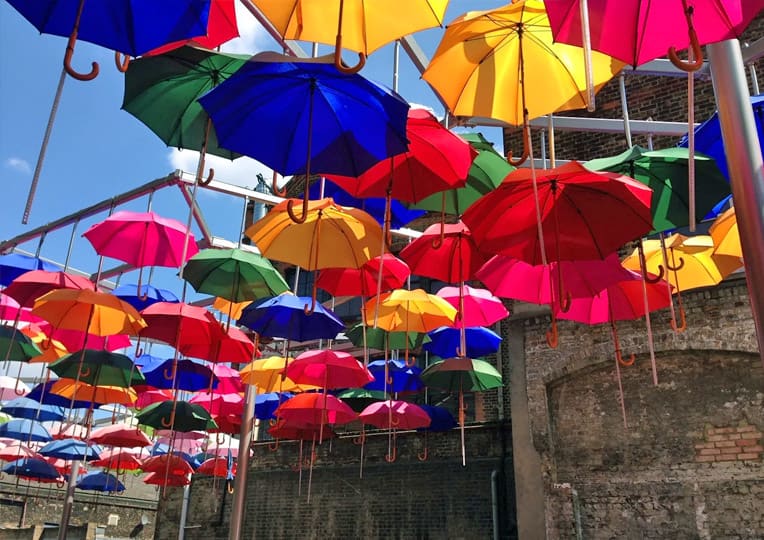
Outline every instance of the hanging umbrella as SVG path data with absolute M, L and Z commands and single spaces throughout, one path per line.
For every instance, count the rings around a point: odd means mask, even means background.
M 687 178 L 690 156 L 687 150 L 682 148 L 670 148 L 662 150 L 650 151 L 635 146 L 616 156 L 591 160 L 583 164 L 589 169 L 596 171 L 605 171 L 628 176 L 652 188 L 651 212 L 655 231 L 664 231 L 689 225 L 689 198 Z M 730 186 L 712 158 L 695 152 L 694 161 L 696 180 L 696 214 L 702 218 L 714 209 L 715 205 L 730 194 Z
M 162 217 L 152 212 L 117 211 L 102 221 L 90 227 L 83 235 L 92 245 L 99 255 L 118 259 L 140 269 L 146 266 L 179 267 L 189 258 L 196 254 L 198 250 L 193 234 L 183 224 L 176 220 Z M 142 270 L 139 275 L 137 287 L 141 294 L 145 294 L 141 288 Z
M 11 462 L 21 459 L 28 458 L 36 458 L 40 459 L 43 457 L 33 450 L 26 444 L 19 441 L 15 441 L 0 448 L 0 461 Z
M 63 422 L 50 422 L 48 428 L 54 440 L 72 439 L 85 440 L 88 434 L 88 426 L 65 421 Z
M 116 447 L 120 447 L 135 448 L 149 446 L 152 444 L 147 435 L 137 427 L 122 423 L 118 423 L 93 430 L 90 437 L 90 441 L 94 443 Z
M 360 387 L 374 380 L 373 375 L 354 357 L 348 353 L 331 350 L 310 350 L 302 353 L 293 360 L 286 368 L 286 376 L 296 383 L 318 386 L 324 389 L 324 393 L 329 389 L 356 387 Z
M 32 480 L 43 482 L 47 481 L 51 481 L 55 482 L 61 480 L 61 475 L 52 465 L 41 459 L 33 458 L 22 458 L 8 464 L 2 468 L 2 472 L 18 476 L 23 479 Z
M 82 441 L 74 439 L 62 439 L 49 442 L 38 451 L 42 456 L 55 458 L 70 461 L 76 460 L 91 461 L 98 459 L 101 449 L 97 446 L 89 445 Z
M 142 465 L 134 451 L 123 448 L 114 448 L 102 451 L 99 455 L 99 459 L 92 461 L 91 465 L 98 467 L 102 467 L 105 469 L 112 469 L 118 471 L 132 471 L 139 470 Z
M 39 324 L 39 329 L 47 335 L 46 340 L 42 342 L 41 346 L 57 346 L 56 342 L 69 352 L 69 350 L 94 349 L 100 349 L 112 351 L 132 346 L 130 339 L 126 334 L 99 336 L 94 333 L 73 329 L 65 329 L 57 328 L 49 323 Z
M 406 1 L 400 0 L 378 4 L 348 1 L 346 8 L 344 0 L 325 2 L 320 5 L 301 0 L 285 3 L 274 0 L 255 0 L 255 4 L 271 22 L 283 38 L 335 45 L 334 60 L 336 68 L 344 73 L 356 73 L 363 67 L 367 56 L 384 45 L 404 36 L 431 27 L 442 26 L 448 0 L 426 0 Z M 359 63 L 351 68 L 345 67 L 341 59 L 341 51 L 343 47 L 359 53 Z
M 173 389 L 191 391 L 197 391 L 216 387 L 217 380 L 209 367 L 199 362 L 188 359 L 168 359 L 159 364 L 153 366 L 149 369 L 144 369 L 143 374 L 145 378 L 145 383 L 157 389 Z
M 162 473 L 150 472 L 143 477 L 143 483 L 150 485 L 156 485 L 164 487 L 182 487 L 190 484 L 192 479 L 187 475 L 166 475 Z
M 49 364 L 48 368 L 59 376 L 65 378 L 76 379 L 91 385 L 117 386 L 126 388 L 136 384 L 146 384 L 146 380 L 142 373 L 136 367 L 131 359 L 125 355 L 101 350 L 84 349 L 67 355 Z
M 28 362 L 33 358 L 41 354 L 43 352 L 32 342 L 31 338 L 9 326 L 0 325 L 0 359 L 21 362 Z
M 313 393 L 298 394 L 282 403 L 275 412 L 276 416 L 281 419 L 287 424 L 291 424 L 298 427 L 318 427 L 324 424 L 340 425 L 351 422 L 357 418 L 356 413 L 346 404 L 331 394 Z
M 380 328 L 366 328 L 366 344 L 368 348 L 380 350 L 390 349 L 397 350 L 409 349 L 410 350 L 417 349 L 429 340 L 426 334 L 417 332 L 388 332 Z M 355 325 L 345 332 L 346 337 L 356 346 L 360 347 L 364 345 L 362 322 Z
M 0 320 L 7 321 L 11 321 L 15 324 L 22 322 L 34 323 L 42 321 L 41 319 L 32 314 L 28 308 L 22 308 L 20 304 L 14 299 L 4 293 L 0 293 Z
M 431 225 L 425 229 L 421 236 L 406 246 L 400 253 L 401 258 L 407 262 L 411 268 L 412 273 L 450 283 L 459 283 L 473 278 L 476 271 L 487 261 L 487 256 L 479 250 L 478 246 L 469 229 L 463 222 L 448 224 L 441 228 L 438 224 Z
M 368 424 L 381 429 L 393 428 L 398 429 L 414 429 L 425 428 L 429 426 L 431 422 L 430 416 L 421 408 L 415 404 L 399 400 L 387 400 L 371 404 L 364 409 L 358 416 L 363 423 Z
M 141 311 L 147 307 L 157 302 L 177 303 L 179 300 L 175 294 L 168 290 L 155 287 L 144 283 L 139 289 L 137 285 L 127 284 L 118 287 L 111 291 L 113 295 L 133 306 L 136 310 Z
M 30 359 L 30 363 L 50 363 L 70 353 L 62 342 L 51 338 L 40 329 L 41 328 L 33 323 L 19 330 L 24 334 L 31 338 L 32 342 L 41 349 L 43 353 Z
M 179 431 L 189 431 L 215 429 L 217 425 L 206 410 L 200 406 L 183 401 L 166 401 L 150 405 L 136 414 L 139 424 L 146 425 L 158 429 L 164 428 Z
M 365 263 L 359 268 L 326 268 L 320 272 L 316 281 L 316 286 L 328 292 L 334 296 L 359 296 L 364 297 L 369 296 L 376 291 L 378 279 L 381 271 L 381 287 L 383 291 L 403 287 L 411 273 L 407 264 L 390 253 L 386 253 L 381 256 L 374 257 Z
M 258 394 L 255 399 L 255 407 L 254 414 L 255 418 L 262 420 L 276 419 L 275 413 L 276 409 L 285 401 L 293 396 L 293 394 L 286 392 L 267 392 L 269 393 Z
M 143 461 L 142 470 L 145 473 L 151 473 L 164 474 L 172 476 L 179 476 L 193 473 L 194 469 L 185 458 L 175 453 L 167 453 L 148 458 Z
M 18 276 L 4 289 L 3 293 L 13 298 L 23 307 L 32 307 L 36 299 L 55 289 L 85 289 L 94 290 L 97 286 L 91 281 L 84 277 L 72 275 L 65 272 L 42 270 L 31 270 Z
M 282 276 L 264 256 L 239 249 L 206 249 L 199 252 L 187 261 L 182 277 L 191 284 L 197 292 L 225 298 L 233 302 L 252 301 L 275 296 L 287 291 L 289 287 Z
M 136 392 L 131 388 L 127 388 L 116 386 L 96 386 L 70 379 L 61 378 L 55 381 L 51 387 L 49 392 L 68 398 L 74 402 L 79 401 L 87 401 L 91 403 L 89 408 L 93 408 L 97 405 L 110 404 L 118 404 L 128 406 L 133 406 L 137 398 Z
M 212 307 L 222 314 L 228 315 L 230 314 L 231 319 L 238 320 L 241 316 L 242 310 L 247 306 L 253 302 L 249 301 L 239 302 L 234 303 L 224 298 L 216 297 L 213 303 Z
M 458 327 L 477 326 L 489 326 L 509 316 L 509 312 L 501 301 L 488 290 L 475 288 L 465 285 L 458 287 L 443 287 L 437 292 L 437 296 L 444 299 L 458 310 Z
M 294 359 L 274 356 L 260 360 L 255 360 L 240 370 L 240 375 L 243 382 L 250 385 L 256 386 L 259 393 L 278 392 L 294 392 L 312 389 L 316 387 L 308 385 L 298 385 L 290 379 L 286 377 L 286 368 Z
M 310 306 L 312 299 L 308 297 L 301 297 L 290 294 L 284 294 L 256 304 L 252 304 L 244 309 L 238 323 L 249 328 L 260 335 L 266 337 L 279 337 L 290 340 L 299 341 L 307 341 L 317 339 L 334 339 L 345 327 L 344 323 L 331 311 L 325 308 L 320 304 L 315 304 L 314 311 L 309 316 L 306 312 L 305 306 Z
M 18 253 L 9 253 L 0 255 L 0 286 L 7 287 L 19 277 L 31 271 L 57 272 L 58 267 L 39 258 Z
M 239 36 L 236 15 L 235 4 L 227 0 L 211 0 L 207 26 L 205 34 L 189 39 L 181 40 L 167 44 L 147 52 L 143 56 L 151 56 L 165 53 L 169 51 L 176 50 L 184 45 L 190 45 L 210 49 L 214 49 Z
M 520 164 L 528 155 L 529 119 L 557 111 L 584 108 L 588 105 L 585 94 L 586 80 L 581 49 L 555 42 L 543 3 L 537 0 L 516 1 L 493 10 L 469 12 L 457 18 L 448 25 L 435 53 L 422 77 L 435 89 L 455 116 L 495 118 L 516 126 L 524 125 L 524 146 L 523 158 L 512 164 Z M 593 82 L 597 90 L 622 69 L 623 64 L 603 54 L 592 53 Z
M 142 390 L 138 391 L 138 397 L 134 406 L 139 410 L 144 408 L 151 404 L 163 401 L 171 401 L 173 398 L 173 392 L 166 389 L 155 390 Z M 144 387 L 148 389 L 153 387 Z
M 492 145 L 480 132 L 459 134 L 461 138 L 467 141 L 478 153 L 471 165 L 466 178 L 466 185 L 462 187 L 445 191 L 445 208 L 443 204 L 443 195 L 435 193 L 410 206 L 410 208 L 423 209 L 439 213 L 443 208 L 447 214 L 461 216 L 471 204 L 484 195 L 496 188 L 501 182 L 514 168 L 494 149 Z
M 427 293 L 421 289 L 408 290 L 398 289 L 381 295 L 378 303 L 374 297 L 364 305 L 367 320 L 374 320 L 374 315 L 377 304 L 379 305 L 379 311 L 376 324 L 381 328 L 390 332 L 428 332 L 442 326 L 449 325 L 454 322 L 456 311 L 448 302 L 439 297 Z
M 734 206 L 718 216 L 714 221 L 709 230 L 709 234 L 714 242 L 714 255 L 728 256 L 742 258 L 742 249 Z
M 219 323 L 211 313 L 204 308 L 184 303 L 173 303 L 157 302 L 144 310 L 141 314 L 147 325 L 141 332 L 140 336 L 161 341 L 180 350 L 193 346 L 206 345 L 215 340 L 223 337 L 224 333 Z
M 405 151 L 408 145 L 405 126 L 408 103 L 399 96 L 359 75 L 342 74 L 325 58 L 296 61 L 294 57 L 269 53 L 261 53 L 255 56 L 227 80 L 198 100 L 212 118 L 220 142 L 225 147 L 256 159 L 283 175 L 303 174 L 309 179 L 312 170 L 325 174 L 358 176 L 380 160 Z M 304 221 L 308 207 L 308 192 L 306 188 L 301 217 L 294 214 L 294 201 L 288 203 L 289 216 L 296 222 Z M 259 129 L 267 124 L 268 130 Z
M 405 361 L 392 359 L 394 360 L 377 360 L 369 362 L 368 367 L 369 372 L 374 376 L 374 380 L 363 386 L 365 390 L 386 392 L 391 394 L 393 393 L 416 392 L 422 389 L 423 386 L 419 376 L 422 370 L 415 366 L 407 366 Z M 381 399 L 385 399 L 386 395 L 384 393 Z
M 57 380 L 52 380 L 36 385 L 26 396 L 28 399 L 32 399 L 42 404 L 75 409 L 87 409 L 94 405 L 90 401 L 76 401 L 72 404 L 71 400 L 54 393 L 51 390 L 57 382 Z M 95 408 L 100 407 L 96 403 Z
M 17 378 L 4 375 L 0 376 L 0 401 L 12 400 L 30 393 L 30 387 Z
M 260 351 L 255 349 L 255 345 L 252 341 L 244 332 L 233 326 L 226 327 L 221 332 L 215 331 L 208 341 L 189 341 L 180 345 L 178 350 L 184 355 L 207 360 L 214 363 L 222 362 L 245 363 L 261 355 Z
M 502 338 L 490 329 L 479 326 L 465 328 L 465 339 L 467 347 L 464 355 L 471 358 L 477 358 L 495 353 L 500 346 Z M 460 342 L 461 338 L 459 329 L 445 327 L 441 327 L 428 333 L 431 341 L 424 344 L 422 349 L 434 355 L 443 358 L 459 356 L 457 352 L 461 346 Z
M 349 389 L 336 393 L 336 396 L 351 407 L 355 412 L 360 412 L 372 403 L 386 399 L 388 395 L 384 392 L 379 390 L 370 390 L 366 388 L 356 389 Z
M 50 421 L 59 421 L 64 419 L 65 415 L 63 407 L 52 405 L 45 405 L 26 397 L 19 397 L 10 400 L 3 404 L 0 410 L 4 413 L 16 418 L 31 419 L 39 422 Z
M 242 383 L 239 370 L 220 364 L 212 364 L 211 368 L 214 376 L 218 379 L 218 383 L 216 387 L 216 391 L 222 393 L 244 393 L 245 389 L 244 384 Z
M 189 403 L 199 405 L 206 410 L 212 415 L 217 416 L 241 416 L 243 412 L 244 402 L 243 396 L 237 393 L 226 393 L 216 391 L 212 392 L 197 392 L 189 399 Z
M 5 437 L 22 441 L 31 442 L 48 442 L 52 440 L 50 433 L 40 422 L 27 419 L 14 419 L 0 425 L 0 437 Z
M 214 457 L 206 460 L 199 466 L 195 472 L 195 474 L 202 474 L 215 477 L 226 478 L 230 472 L 232 472 L 235 476 L 236 466 L 235 462 L 231 471 L 229 471 L 228 459 L 225 457 Z
M 114 475 L 101 471 L 91 471 L 80 477 L 75 485 L 77 489 L 92 491 L 107 492 L 123 492 L 126 488 Z

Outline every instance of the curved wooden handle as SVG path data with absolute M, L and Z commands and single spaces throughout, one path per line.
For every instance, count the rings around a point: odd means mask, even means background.
M 276 443 L 269 443 L 268 445 L 268 449 L 273 452 L 274 451 L 276 451 L 279 447 L 280 443 L 280 439 L 276 439 L 275 442 Z
M 667 269 L 675 272 L 681 270 L 685 265 L 685 261 L 684 259 L 681 255 L 679 258 L 679 263 L 675 266 L 673 266 L 667 262 L 666 263 Z M 672 258 L 673 260 L 673 255 Z
M 287 206 L 287 212 L 290 218 L 293 222 L 297 224 L 301 224 L 306 221 L 308 209 L 307 204 L 303 203 L 302 212 L 299 217 L 294 213 L 294 209 L 295 199 L 289 199 Z
M 164 417 L 161 418 L 160 423 L 163 427 L 167 428 L 171 428 L 174 424 L 176 410 L 173 408 L 172 412 L 171 412 L 169 421 Z
M 663 265 L 658 265 L 658 274 L 654 277 L 649 276 L 646 270 L 643 273 L 643 279 L 648 283 L 653 284 L 657 283 L 661 281 L 665 275 L 665 269 Z
M 78 373 L 78 377 L 81 378 L 86 378 L 90 376 L 91 374 L 91 368 L 88 366 L 81 366 Z
M 694 7 L 688 6 L 686 0 L 682 0 L 685 12 L 685 16 L 688 27 L 688 36 L 690 40 L 690 47 L 693 57 L 691 61 L 684 61 L 679 58 L 676 48 L 672 46 L 668 50 L 668 57 L 674 66 L 683 71 L 690 73 L 699 70 L 703 64 L 703 56 L 698 37 L 694 28 L 693 19 Z
M 227 479 L 226 482 L 226 487 L 229 494 L 233 494 L 234 492 L 234 485 L 232 481 Z
M 617 347 L 615 351 L 616 358 L 619 364 L 623 366 L 628 367 L 633 365 L 635 361 L 635 355 L 633 352 L 630 356 L 629 360 L 624 360 L 621 349 Z
M 170 368 L 165 368 L 163 371 L 163 376 L 166 380 L 171 381 L 174 379 L 177 369 L 177 362 L 173 362 L 173 366 Z
M 215 172 L 214 168 L 210 168 L 206 179 L 199 179 L 199 184 L 203 186 L 208 186 L 214 178 L 215 174 Z
M 359 436 L 353 438 L 352 440 L 353 444 L 358 446 L 364 444 L 366 439 L 366 435 L 365 430 L 362 430 Z
M 412 367 L 416 366 L 416 357 L 413 355 L 405 355 L 404 358 L 404 363 L 406 367 Z
M 278 174 L 274 169 L 273 173 L 271 190 L 274 195 L 281 197 L 286 197 L 287 193 L 286 186 L 282 189 L 278 188 L 277 183 L 278 178 Z
M 680 333 L 684 332 L 687 328 L 685 308 L 680 304 L 679 309 L 680 324 L 679 322 L 678 326 L 676 322 L 673 318 L 670 322 L 672 328 L 675 332 Z
M 550 348 L 557 348 L 559 343 L 559 338 L 557 324 L 556 319 L 553 315 L 550 330 L 546 332 L 546 341 Z
M 219 447 L 224 441 L 225 443 L 225 438 L 223 433 L 222 432 L 218 432 L 216 435 L 216 442 Z M 222 439 L 221 437 L 222 435 Z
M 21 396 L 25 395 L 25 390 L 19 387 L 19 383 L 21 382 L 20 377 L 17 377 L 15 385 L 14 392 L 17 396 Z
M 572 302 L 572 298 L 571 293 L 567 290 L 563 295 L 562 291 L 559 291 L 559 298 L 561 299 L 559 303 L 559 311 L 563 313 L 567 313 L 571 306 Z
M 389 463 L 395 462 L 397 458 L 397 448 L 395 445 L 392 449 L 391 453 L 386 454 L 385 457 L 385 461 Z
M 56 484 L 59 488 L 63 488 L 65 486 L 66 482 L 63 477 L 59 476 L 56 480 Z
M 114 57 L 117 70 L 123 73 L 127 72 L 131 59 L 129 55 L 124 55 L 119 51 L 115 51 Z
M 77 80 L 85 82 L 92 80 L 97 77 L 100 71 L 99 64 L 96 62 L 91 62 L 91 71 L 87 73 L 79 73 L 72 67 L 71 63 L 74 51 L 77 36 L 77 32 L 75 29 L 69 37 L 63 62 L 64 68 L 69 75 Z
M 396 416 L 391 416 L 389 420 L 390 420 L 390 425 L 394 427 L 399 426 L 400 424 L 400 418 Z
M 420 461 L 426 461 L 428 458 L 428 447 L 425 447 L 422 453 L 418 453 L 416 458 Z
M 366 55 L 363 53 L 358 53 L 359 61 L 355 66 L 346 66 L 342 60 L 341 54 L 342 52 L 342 38 L 341 34 L 337 34 L 334 57 L 334 64 L 336 69 L 342 73 L 348 75 L 358 74 L 365 65 L 366 61 Z

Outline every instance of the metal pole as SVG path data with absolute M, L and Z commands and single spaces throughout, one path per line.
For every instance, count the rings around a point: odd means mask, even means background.
M 762 283 L 764 279 L 764 164 L 749 94 L 739 40 L 726 40 L 707 46 L 714 92 L 729 171 L 730 181 L 735 204 L 749 294 L 760 354 L 764 351 L 764 289 Z
M 631 130 L 629 114 L 627 96 L 625 86 L 625 78 L 623 72 L 619 76 L 619 89 L 622 111 L 622 115 L 624 123 L 624 131 L 628 147 L 632 148 L 633 145 L 632 140 Z
M 80 463 L 79 459 L 72 462 L 70 475 L 68 480 L 65 498 L 62 511 L 61 522 L 59 526 L 58 540 L 66 540 L 67 537 L 69 521 L 74 500 L 74 492 L 77 480 Z
M 399 67 L 400 47 L 400 41 L 396 40 L 394 46 L 393 71 L 393 85 L 392 87 L 393 91 L 398 92 Z
M 231 509 L 231 514 L 229 530 L 229 540 L 240 540 L 241 536 L 247 483 L 247 476 L 249 465 L 250 439 L 250 429 L 253 419 L 256 394 L 255 387 L 247 384 L 245 394 L 245 401 L 240 432 L 239 447 L 237 461 L 237 470 L 234 482 L 234 491 Z
M 183 489 L 183 497 L 180 516 L 178 534 L 178 540 L 185 540 L 185 533 L 187 522 L 188 508 L 190 497 L 190 485 L 186 485 Z

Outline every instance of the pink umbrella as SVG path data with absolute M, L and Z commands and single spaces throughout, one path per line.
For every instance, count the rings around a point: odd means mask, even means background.
M 14 441 L 0 449 L 0 461 L 4 461 L 9 462 L 24 458 L 31 458 L 42 459 L 42 457 L 34 450 L 27 445 L 19 441 Z
M 202 447 L 202 441 L 191 439 L 185 439 L 170 437 L 159 437 L 157 440 L 158 443 L 167 445 L 171 447 L 172 451 L 178 451 L 191 454 L 199 452 Z
M 374 380 L 373 375 L 353 356 L 345 352 L 330 350 L 314 350 L 301 353 L 286 367 L 286 376 L 296 383 L 320 386 L 325 390 L 336 388 L 350 388 L 361 387 Z
M 171 431 L 173 430 L 158 430 L 155 432 L 157 437 L 164 439 L 170 439 L 174 434 L 175 440 L 192 440 L 201 441 L 207 437 L 207 433 L 200 431 L 176 432 Z
M 124 447 L 133 448 L 149 446 L 153 443 L 146 434 L 137 427 L 122 423 L 118 423 L 93 430 L 90 439 L 94 443 L 116 447 Z
M 438 291 L 436 295 L 447 301 L 458 310 L 457 318 L 454 323 L 455 327 L 489 326 L 509 316 L 509 313 L 499 298 L 493 295 L 490 290 L 474 288 L 467 285 L 459 287 L 444 287 Z
M 138 398 L 135 404 L 135 409 L 142 409 L 154 403 L 165 401 L 173 400 L 173 395 L 170 390 L 148 389 L 138 393 Z
M 213 333 L 210 339 L 199 341 L 190 340 L 187 344 L 181 343 L 179 350 L 184 355 L 207 360 L 211 362 L 217 362 L 248 363 L 260 356 L 260 352 L 255 350 L 255 344 L 244 332 L 233 326 L 221 327 L 220 332 Z
M 99 455 L 99 459 L 94 461 L 90 462 L 93 466 L 109 469 L 114 469 L 120 471 L 132 471 L 140 469 L 142 464 L 137 453 L 131 450 L 124 448 L 112 448 L 103 451 Z
M 14 377 L 2 375 L 0 378 L 0 401 L 11 400 L 25 395 L 29 393 L 30 389 L 26 384 Z
M 137 268 L 148 266 L 179 267 L 189 258 L 196 254 L 198 250 L 193 234 L 179 221 L 162 217 L 152 212 L 118 211 L 99 223 L 92 226 L 82 235 L 90 241 L 98 255 L 110 257 L 123 261 Z M 138 276 L 138 291 L 140 291 L 142 273 Z
M 72 351 L 77 351 L 84 348 L 91 349 L 104 349 L 110 351 L 126 348 L 131 346 L 130 338 L 126 335 L 99 336 L 92 334 L 87 334 L 87 338 L 82 331 L 56 328 L 49 323 L 45 323 L 38 326 L 51 339 L 58 341 L 63 344 L 66 349 Z
M 244 399 L 239 393 L 227 393 L 216 391 L 210 392 L 197 392 L 189 399 L 189 403 L 196 403 L 202 407 L 213 415 L 234 416 L 241 416 L 243 412 Z
M 37 298 L 55 289 L 66 288 L 95 290 L 95 284 L 87 278 L 73 275 L 63 272 L 52 272 L 44 270 L 34 270 L 25 273 L 15 279 L 3 292 L 14 299 L 23 307 L 32 307 Z
M 20 304 L 14 299 L 6 294 L 0 292 L 0 320 L 20 322 L 38 323 L 44 320 L 36 316 L 27 308 L 22 308 Z
M 217 364 L 212 364 L 209 366 L 212 370 L 213 374 L 218 380 L 218 384 L 215 389 L 216 392 L 225 394 L 226 393 L 237 393 L 245 391 L 245 387 L 238 370 L 219 363 Z
M 383 429 L 395 430 L 400 429 L 406 429 L 410 430 L 428 427 L 431 423 L 431 419 L 424 409 L 412 403 L 398 400 L 388 400 L 369 404 L 359 415 L 359 419 L 364 423 Z M 397 449 L 394 440 L 385 458 L 389 463 L 395 461 L 397 456 Z

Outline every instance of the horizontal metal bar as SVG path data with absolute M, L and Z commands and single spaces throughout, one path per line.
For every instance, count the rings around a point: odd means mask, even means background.
M 764 57 L 764 36 L 751 43 L 745 43 L 742 47 L 742 51 L 743 63 L 747 65 L 752 63 L 763 57 Z
M 575 131 L 613 133 L 624 133 L 624 121 L 620 119 L 613 119 L 578 117 L 571 117 L 554 115 L 554 127 L 556 131 Z M 678 122 L 643 120 L 629 120 L 632 134 L 667 136 L 681 136 L 687 133 L 688 124 L 684 122 Z M 474 118 L 454 117 L 451 122 L 449 127 L 460 126 L 471 126 L 510 127 L 519 128 L 503 121 L 489 118 L 473 117 Z M 542 116 L 529 121 L 531 128 L 536 129 L 548 129 L 548 116 Z
M 621 72 L 625 75 L 659 76 L 680 77 L 687 78 L 687 72 L 681 70 L 676 67 L 668 59 L 660 58 L 645 63 L 635 68 L 631 66 L 625 66 Z M 709 64 L 706 60 L 698 71 L 694 72 L 695 78 L 706 78 L 710 77 Z

